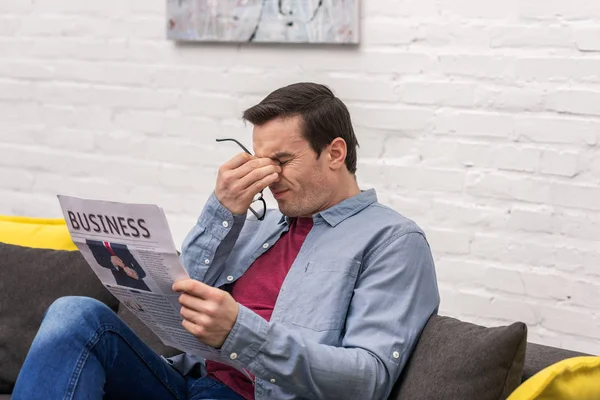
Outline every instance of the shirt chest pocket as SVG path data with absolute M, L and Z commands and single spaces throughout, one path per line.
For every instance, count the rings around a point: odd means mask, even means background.
M 317 331 L 336 330 L 343 329 L 348 309 L 353 293 L 356 281 L 360 268 L 360 262 L 349 258 L 344 259 L 332 259 L 313 261 L 306 264 L 299 285 L 292 290 L 293 294 L 290 299 L 290 305 L 292 310 L 291 321 L 294 325 Z

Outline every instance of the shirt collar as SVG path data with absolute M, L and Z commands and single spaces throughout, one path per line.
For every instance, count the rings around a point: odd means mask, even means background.
M 374 189 L 370 189 L 364 191 L 333 206 L 328 209 L 313 215 L 313 221 L 321 218 L 331 226 L 334 227 L 346 219 L 356 214 L 377 201 L 376 191 Z M 290 219 L 283 215 L 280 219 L 279 224 L 285 223 L 289 225 Z

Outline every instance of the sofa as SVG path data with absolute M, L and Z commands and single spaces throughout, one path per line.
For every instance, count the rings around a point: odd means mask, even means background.
M 0 400 L 9 400 L 14 382 L 46 309 L 59 296 L 89 296 L 102 301 L 114 310 L 154 350 L 166 356 L 177 354 L 178 350 L 164 345 L 151 331 L 108 292 L 93 273 L 70 239 L 64 220 L 0 216 Z M 576 352 L 527 342 L 527 326 L 518 320 L 506 326 L 484 327 L 441 315 L 434 315 L 429 320 L 402 374 L 394 386 L 390 399 L 505 399 L 522 383 L 545 368 L 563 360 L 584 355 Z

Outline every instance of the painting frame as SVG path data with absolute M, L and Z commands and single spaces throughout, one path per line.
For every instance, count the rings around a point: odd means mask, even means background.
M 258 43 L 338 44 L 355 45 L 359 43 L 360 7 L 359 0 L 167 0 L 167 39 L 174 41 L 195 42 Z

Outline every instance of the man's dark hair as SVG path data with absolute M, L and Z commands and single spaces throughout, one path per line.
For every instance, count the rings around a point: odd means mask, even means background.
M 355 174 L 357 166 L 357 152 L 358 142 L 353 129 L 350 115 L 344 103 L 326 86 L 319 84 L 307 82 L 302 82 L 286 86 L 272 92 L 258 104 L 246 110 L 243 114 L 243 119 L 255 125 L 262 125 L 276 118 L 282 118 L 300 116 L 303 125 L 302 130 L 303 137 L 308 141 L 314 151 L 320 156 L 322 150 L 336 138 L 340 137 L 345 140 L 347 147 L 347 153 L 345 163 L 349 172 Z

